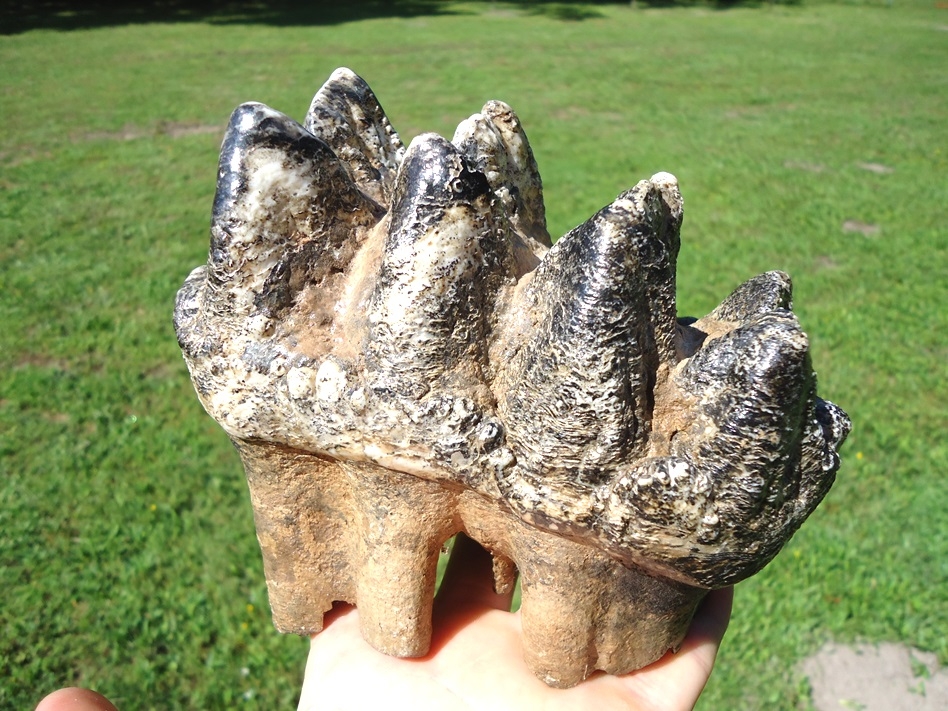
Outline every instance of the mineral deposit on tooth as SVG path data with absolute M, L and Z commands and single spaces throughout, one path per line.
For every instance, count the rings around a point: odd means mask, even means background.
M 521 575 L 524 648 L 530 668 L 551 686 L 573 686 L 597 669 L 619 674 L 647 665 L 678 645 L 703 594 L 752 575 L 769 562 L 827 493 L 839 464 L 836 451 L 851 427 L 844 412 L 818 397 L 805 335 L 792 312 L 790 278 L 775 271 L 750 279 L 704 319 L 678 319 L 674 285 L 683 204 L 675 178 L 664 172 L 642 181 L 552 245 L 546 228 L 540 176 L 525 134 L 511 108 L 495 100 L 461 124 L 452 140 L 424 133 L 405 148 L 364 80 L 340 68 L 317 93 L 302 125 L 262 104 L 242 104 L 231 117 L 222 148 L 207 264 L 193 271 L 179 293 L 174 317 L 178 338 L 200 400 L 236 444 L 247 474 L 276 627 L 287 632 L 315 634 L 334 600 L 357 604 L 365 638 L 380 651 L 398 656 L 422 656 L 429 646 L 436 563 L 443 541 L 462 530 L 494 554 L 496 586 L 503 590 Z

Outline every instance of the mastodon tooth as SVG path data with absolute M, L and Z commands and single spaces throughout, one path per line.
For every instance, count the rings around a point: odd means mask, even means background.
M 492 194 L 484 174 L 470 168 L 465 159 L 451 143 L 434 134 L 424 134 L 413 140 L 400 167 L 377 282 L 369 309 L 369 335 L 366 358 L 376 373 L 373 386 L 416 398 L 428 390 L 436 379 L 459 364 L 463 354 L 475 362 L 484 359 L 480 349 L 485 343 L 492 298 L 501 282 L 512 270 L 508 244 L 492 206 Z
M 330 77 L 313 98 L 304 121 L 306 129 L 326 142 L 348 167 L 360 188 L 380 204 L 388 205 L 398 168 L 404 156 L 405 149 L 400 138 L 391 125 L 375 94 L 362 78 L 347 68 L 338 68 Z
M 177 296 L 175 327 L 200 401 L 234 441 L 245 464 L 274 614 L 280 630 L 317 633 L 334 601 L 356 603 L 365 640 L 387 654 L 420 655 L 429 648 L 437 555 L 446 537 L 463 530 L 495 555 L 506 580 L 515 564 L 523 580 L 522 639 L 526 663 L 541 679 L 555 686 L 572 686 L 597 669 L 620 675 L 650 663 L 681 643 L 704 590 L 737 582 L 765 566 L 825 494 L 840 463 L 836 451 L 850 428 L 845 412 L 817 397 L 806 337 L 791 312 L 789 277 L 774 271 L 747 281 L 705 319 L 677 321 L 674 280 L 683 205 L 675 176 L 662 172 L 634 187 L 551 247 L 545 228 L 539 174 L 520 121 L 505 103 L 490 102 L 458 128 L 453 143 L 423 134 L 405 151 L 366 83 L 343 68 L 317 93 L 304 126 L 260 104 L 244 104 L 233 115 L 223 146 L 208 265 L 193 271 Z
M 644 180 L 560 240 L 544 257 L 518 306 L 532 314 L 532 332 L 523 335 L 525 343 L 507 370 L 508 389 L 503 404 L 511 435 L 521 449 L 525 466 L 545 480 L 567 478 L 597 483 L 602 472 L 623 459 L 641 455 L 648 439 L 655 374 L 660 362 L 673 356 L 675 332 L 674 272 L 678 245 L 678 222 L 661 188 Z

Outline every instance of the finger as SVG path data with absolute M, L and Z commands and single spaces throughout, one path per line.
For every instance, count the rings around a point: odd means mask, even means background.
M 641 709 L 689 709 L 693 707 L 709 679 L 718 649 L 728 626 L 733 598 L 733 587 L 710 591 L 697 610 L 690 628 L 677 653 L 670 652 L 657 662 L 643 669 L 620 678 L 624 682 L 629 693 Z
M 117 711 L 116 707 L 102 695 L 88 689 L 76 688 L 65 688 L 54 692 L 45 697 L 37 706 L 36 711 Z
M 691 653 L 697 655 L 699 661 L 707 667 L 709 673 L 729 624 L 733 604 L 734 590 L 733 585 L 725 588 L 711 591 L 699 605 L 679 653 Z
M 506 592 L 500 594 L 494 591 L 493 557 L 490 553 L 463 533 L 459 533 L 456 537 L 443 580 L 435 601 L 436 614 L 467 612 L 482 609 L 510 610 L 513 594 L 513 586 Z

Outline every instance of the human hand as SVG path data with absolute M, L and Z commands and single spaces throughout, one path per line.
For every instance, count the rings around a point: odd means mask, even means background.
M 680 650 L 643 669 L 621 677 L 599 674 L 568 690 L 548 688 L 529 671 L 522 657 L 519 613 L 509 613 L 512 594 L 498 595 L 492 590 L 491 557 L 476 543 L 459 535 L 434 606 L 434 631 L 430 653 L 420 659 L 399 659 L 378 653 L 361 638 L 357 609 L 339 604 L 327 616 L 325 630 L 313 637 L 298 711 L 360 711 L 364 709 L 409 707 L 418 711 L 506 709 L 554 711 L 593 708 L 599 711 L 674 711 L 692 709 L 707 681 L 730 617 L 733 587 L 711 592 L 699 608 Z M 42 700 L 35 711 L 117 711 L 105 697 L 85 689 L 68 688 L 53 693 Z
M 522 656 L 519 613 L 509 613 L 512 594 L 498 595 L 492 589 L 491 558 L 478 544 L 459 535 L 434 606 L 434 628 L 430 653 L 419 659 L 400 659 L 383 655 L 368 645 L 360 635 L 358 611 L 350 606 L 338 604 L 327 616 L 324 631 L 313 637 L 298 711 L 346 711 L 381 708 L 411 708 L 420 711 L 502 709 L 595 709 L 599 711 L 671 711 L 691 709 L 706 684 L 730 617 L 733 587 L 711 592 L 700 606 L 680 650 L 639 671 L 623 676 L 596 675 L 567 691 L 548 687 L 530 672 Z

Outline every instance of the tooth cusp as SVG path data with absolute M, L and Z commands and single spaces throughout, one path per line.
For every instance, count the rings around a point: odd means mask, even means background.
M 534 275 L 522 302 L 534 312 L 532 333 L 525 334 L 525 344 L 505 373 L 509 384 L 504 402 L 512 439 L 518 444 L 525 467 L 532 467 L 537 476 L 553 476 L 596 485 L 619 463 L 643 455 L 649 434 L 653 391 L 659 362 L 675 345 L 674 282 L 668 284 L 667 274 L 674 271 L 678 237 L 662 192 L 645 180 L 557 242 Z
M 708 317 L 717 320 L 743 323 L 759 315 L 780 309 L 792 310 L 792 283 L 789 276 L 781 271 L 771 271 L 748 280 L 729 295 Z
M 417 138 L 410 146 L 399 173 L 375 291 L 369 309 L 370 330 L 366 354 L 379 384 L 399 382 L 418 398 L 438 379 L 456 369 L 465 354 L 472 357 L 477 372 L 487 359 L 480 346 L 486 343 L 494 296 L 510 270 L 502 233 L 497 226 L 488 185 L 483 174 L 471 170 L 453 145 L 432 133 Z
M 530 261 L 528 254 L 538 259 L 551 245 L 550 236 L 546 228 L 545 209 L 542 196 L 542 183 L 530 144 L 517 116 L 509 106 L 500 101 L 490 101 L 476 114 L 458 126 L 453 141 L 477 169 L 485 174 L 500 202 L 517 236 L 523 243 L 520 258 L 525 262 Z M 530 270 L 537 265 L 535 261 L 529 265 Z
M 349 69 L 341 68 L 335 71 L 314 97 L 304 122 L 306 129 L 326 142 L 346 164 L 360 188 L 380 204 L 388 204 L 396 174 L 405 152 L 401 139 L 392 127 L 377 98 L 365 81 Z
M 261 104 L 244 104 L 234 112 L 225 135 L 213 212 L 208 277 L 213 279 L 214 290 L 208 295 L 218 295 L 226 301 L 218 310 L 247 316 L 254 306 L 273 315 L 289 307 L 305 284 L 318 283 L 332 270 L 344 268 L 359 242 L 362 234 L 382 217 L 381 208 L 359 192 L 331 149 L 293 120 Z

